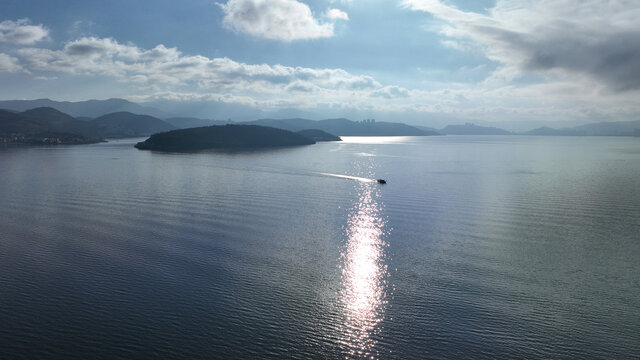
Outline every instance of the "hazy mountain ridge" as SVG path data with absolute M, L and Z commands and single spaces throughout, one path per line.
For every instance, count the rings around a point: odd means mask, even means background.
M 190 117 L 174 117 L 168 118 L 163 120 L 178 129 L 182 129 L 196 127 L 200 127 L 216 125 L 224 125 L 228 123 L 228 121 L 211 119 L 205 119 Z
M 76 102 L 58 101 L 46 99 L 34 100 L 10 100 L 0 101 L 0 108 L 7 109 L 0 118 L 8 123 L 0 124 L 0 128 L 18 130 L 30 133 L 39 129 L 43 132 L 63 132 L 92 137 L 120 137 L 149 135 L 155 132 L 174 129 L 228 124 L 229 120 L 206 119 L 193 117 L 166 117 L 167 113 L 150 106 L 145 106 L 122 99 L 92 100 Z M 378 121 L 354 121 L 343 118 L 316 120 L 295 117 L 286 119 L 266 118 L 236 123 L 269 126 L 296 132 L 309 129 L 317 129 L 332 134 L 346 136 L 417 136 L 447 134 L 454 135 L 535 135 L 558 136 L 640 136 L 640 121 L 599 122 L 564 128 L 541 127 L 528 131 L 515 133 L 495 127 L 481 126 L 469 123 L 458 125 L 449 125 L 439 130 L 424 126 L 413 126 L 402 123 Z M 130 125 L 124 120 L 106 116 L 112 113 L 130 113 Z M 136 116 L 149 116 L 141 119 L 148 127 L 137 123 Z M 8 113 L 21 114 L 18 118 L 14 117 L 9 121 Z M 185 109 L 189 104 L 181 104 L 180 109 Z M 106 118 L 117 123 L 109 123 Z
M 342 141 L 341 137 L 326 132 L 321 130 L 315 129 L 306 129 L 295 132 L 313 140 L 317 142 L 322 141 Z
M 342 118 L 319 120 L 317 121 L 305 119 L 296 118 L 292 119 L 261 119 L 243 123 L 274 127 L 291 131 L 297 131 L 309 129 L 317 129 L 332 134 L 340 136 L 416 136 L 437 135 L 437 133 L 433 133 L 421 130 L 415 127 L 407 125 L 403 123 L 398 123 L 367 121 L 362 121 L 358 122 Z
M 417 125 L 411 125 L 423 131 L 431 133 L 433 135 L 445 135 L 439 132 L 441 131 L 433 127 Z
M 529 135 L 560 136 L 640 136 L 640 120 L 635 121 L 605 122 L 592 123 L 568 128 L 555 129 L 548 127 L 542 127 L 525 132 L 524 134 Z
M 160 119 L 147 115 L 140 115 L 127 112 L 117 112 L 101 116 L 91 121 L 91 123 L 96 125 L 100 130 L 103 137 L 133 137 L 150 135 L 155 133 L 173 130 L 177 128 L 176 127 Z
M 160 118 L 167 117 L 167 114 L 155 108 L 134 103 L 124 99 L 115 98 L 104 100 L 91 100 L 75 102 L 65 101 L 56 101 L 49 99 L 21 100 L 8 100 L 0 101 L 0 108 L 22 112 L 31 109 L 41 107 L 50 107 L 75 117 L 85 117 L 94 118 L 111 113 L 124 111 L 139 114 L 145 114 Z
M 488 127 L 476 125 L 472 123 L 468 123 L 461 125 L 449 125 L 437 131 L 443 134 L 448 135 L 513 135 L 513 133 L 506 130 L 494 127 Z
M 17 113 L 12 111 L 0 110 L 0 133 L 6 135 L 10 134 L 19 136 L 40 134 L 44 137 L 51 133 L 62 134 L 73 134 L 84 137 L 91 138 L 120 137 L 145 136 L 158 132 L 173 130 L 175 127 L 157 118 L 147 115 L 139 115 L 126 112 L 113 113 L 101 116 L 95 119 L 79 120 L 67 114 L 52 108 L 41 107 Z
M 76 134 L 89 137 L 102 137 L 99 127 L 91 121 L 85 121 L 79 120 L 67 114 L 50 107 L 39 107 L 22 112 L 21 115 L 29 119 L 33 122 L 41 125 L 49 131 Z

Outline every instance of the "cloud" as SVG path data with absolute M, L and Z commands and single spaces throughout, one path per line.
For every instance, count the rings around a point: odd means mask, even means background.
M 338 9 L 333 8 L 328 10 L 327 16 L 329 19 L 338 20 L 349 20 L 348 14 L 347 13 L 343 11 Z
M 121 43 L 112 38 L 82 37 L 52 49 L 39 46 L 22 47 L 0 55 L 0 71 L 17 73 L 32 79 L 49 79 L 49 83 L 41 85 L 54 88 L 59 84 L 74 84 L 78 93 L 99 88 L 104 97 L 127 97 L 131 99 L 163 99 L 181 101 L 217 101 L 241 104 L 263 109 L 292 108 L 318 111 L 320 117 L 324 108 L 377 112 L 414 114 L 417 119 L 422 119 L 419 114 L 441 114 L 456 118 L 492 121 L 516 121 L 524 119 L 553 119 L 584 120 L 593 114 L 612 119 L 626 120 L 635 119 L 640 111 L 637 94 L 631 91 L 620 93 L 601 91 L 602 87 L 597 81 L 585 76 L 578 79 L 568 76 L 528 83 L 432 83 L 429 90 L 414 88 L 408 89 L 390 84 L 382 84 L 370 75 L 351 73 L 341 68 L 314 68 L 273 64 L 250 64 L 223 57 L 212 58 L 185 54 L 177 49 L 160 45 L 150 48 L 143 48 L 131 43 Z M 506 57 L 501 71 L 527 71 L 531 65 L 523 61 L 516 63 L 521 67 L 509 67 Z
M 223 25 L 230 29 L 257 37 L 281 41 L 290 41 L 332 37 L 334 34 L 333 23 L 320 23 L 313 15 L 308 5 L 295 0 L 229 0 L 224 4 L 219 4 L 225 15 L 223 19 Z
M 17 72 L 24 71 L 23 67 L 20 64 L 18 59 L 16 58 L 3 53 L 0 53 L 0 72 L 8 72 L 13 73 Z
M 298 92 L 309 93 L 316 92 L 321 89 L 315 85 L 314 84 L 302 81 L 296 81 L 286 86 L 285 90 L 291 92 Z
M 31 25 L 29 19 L 20 19 L 16 21 L 7 20 L 0 22 L 0 42 L 5 42 L 19 44 L 32 44 L 42 40 L 46 39 L 49 33 L 49 30 L 41 25 Z
M 409 90 L 396 86 L 386 86 L 382 88 L 372 92 L 369 96 L 374 97 L 389 99 L 398 98 L 405 98 L 410 96 Z
M 151 49 L 143 49 L 131 44 L 122 44 L 111 38 L 86 37 L 66 43 L 60 51 L 42 48 L 25 48 L 17 50 L 17 54 L 22 58 L 25 66 L 34 71 L 67 73 L 71 74 L 95 76 L 106 76 L 146 88 L 165 89 L 183 86 L 232 92 L 253 92 L 259 94 L 276 94 L 288 91 L 307 92 L 328 90 L 333 91 L 370 91 L 380 88 L 381 84 L 371 77 L 364 75 L 353 75 L 341 69 L 322 69 L 262 64 L 248 64 L 225 58 L 211 58 L 185 55 L 175 48 L 168 48 L 163 45 L 159 45 Z
M 447 24 L 441 28 L 441 33 L 451 39 L 462 40 L 471 39 L 480 45 L 488 58 L 503 64 L 498 74 L 508 80 L 529 71 L 560 73 L 564 75 L 587 77 L 605 85 L 613 91 L 640 90 L 640 29 L 637 25 L 637 20 L 640 16 L 640 4 L 634 0 L 621 0 L 613 2 L 604 2 L 597 0 L 544 0 L 529 2 L 510 0 L 498 0 L 495 6 L 485 14 L 462 11 L 436 0 L 404 0 L 403 5 L 411 9 L 430 13 Z M 449 42 L 450 47 L 456 42 Z

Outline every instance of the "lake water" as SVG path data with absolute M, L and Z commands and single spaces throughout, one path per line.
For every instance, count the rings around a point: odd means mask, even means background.
M 481 136 L 345 138 L 343 142 L 273 150 L 179 154 L 139 151 L 131 147 L 138 139 L 79 146 L 0 148 L 0 358 L 115 359 L 309 358 L 452 359 L 627 359 L 640 357 L 640 138 Z M 389 184 L 379 185 L 369 179 L 385 178 Z

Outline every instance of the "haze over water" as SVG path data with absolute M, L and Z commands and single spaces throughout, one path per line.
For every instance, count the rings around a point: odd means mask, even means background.
M 0 148 L 0 358 L 382 358 L 412 359 L 579 358 L 599 359 L 632 358 L 639 354 L 640 312 L 640 189 L 640 143 L 638 138 L 463 136 L 436 137 L 344 138 L 343 142 L 273 150 L 177 154 L 133 150 L 136 139 L 82 146 Z M 387 186 L 370 180 L 385 177 Z

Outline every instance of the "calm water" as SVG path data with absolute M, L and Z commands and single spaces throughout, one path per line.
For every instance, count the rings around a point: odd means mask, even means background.
M 640 355 L 640 138 L 454 137 L 412 138 L 345 138 L 344 142 L 265 151 L 170 154 L 134 150 L 133 139 L 94 145 L 0 149 L 0 358 L 122 359 L 301 358 L 493 359 L 500 358 L 555 359 L 626 359 Z M 387 186 L 368 180 L 383 177 Z

